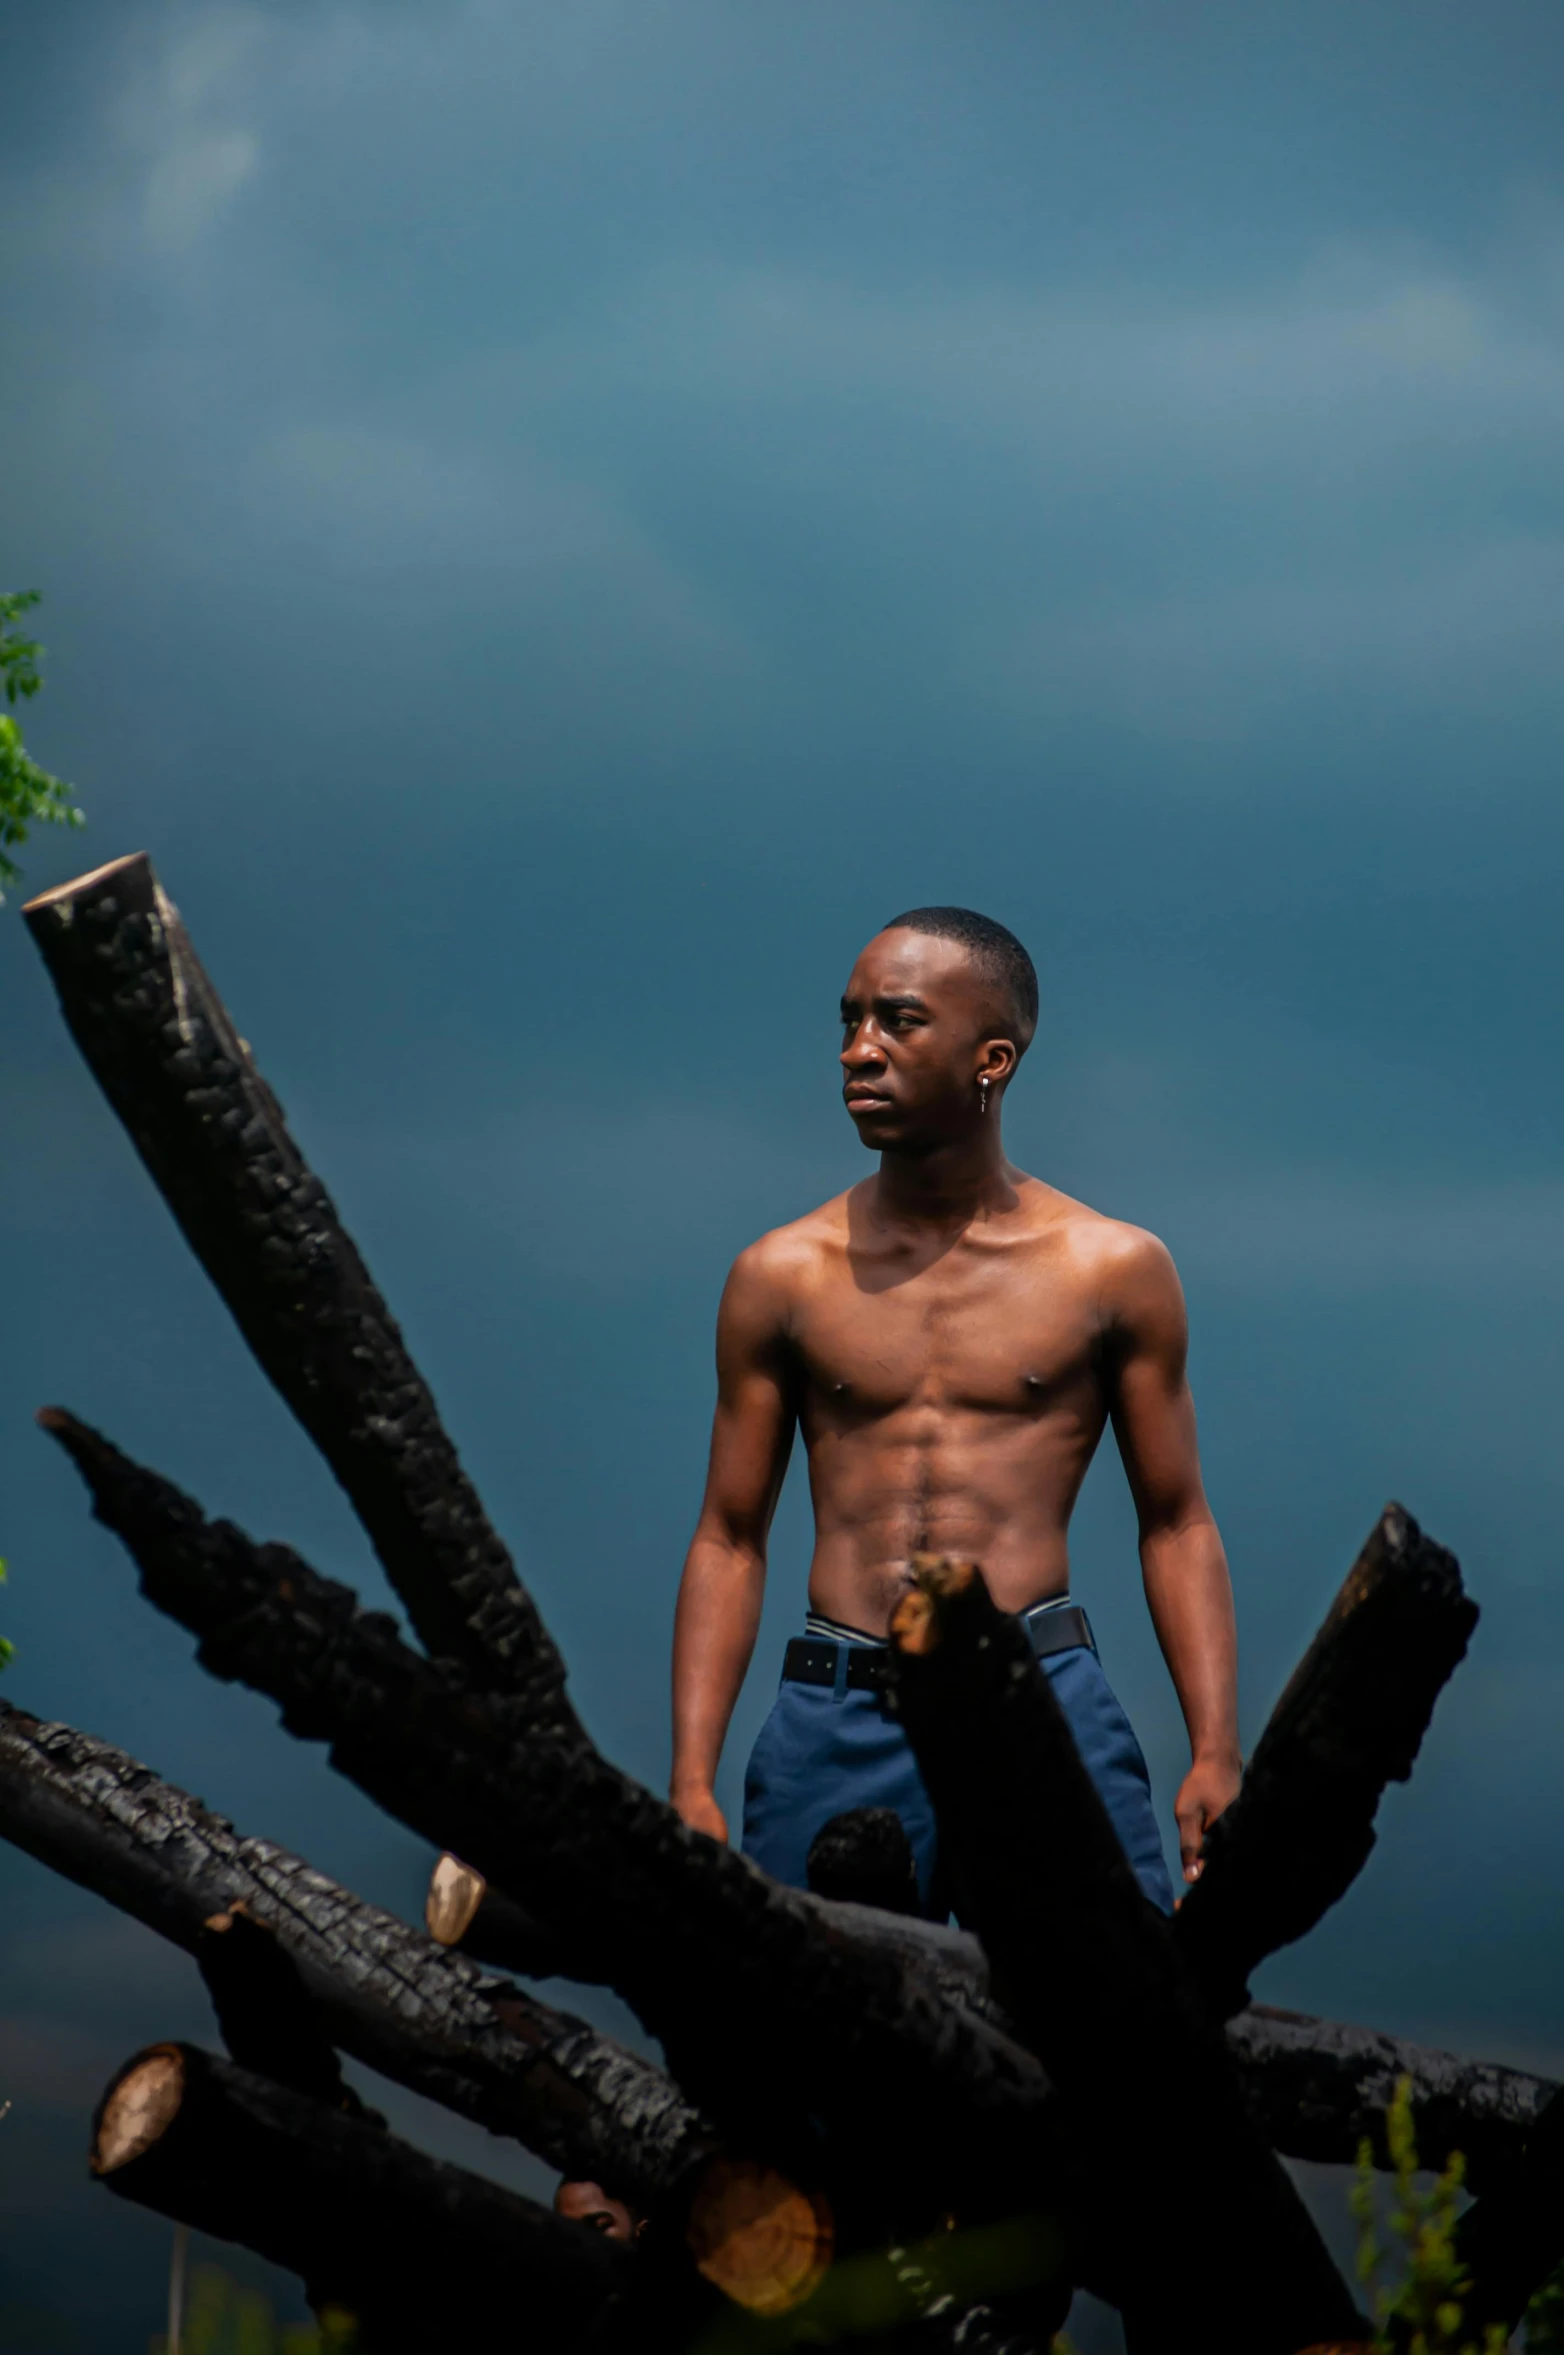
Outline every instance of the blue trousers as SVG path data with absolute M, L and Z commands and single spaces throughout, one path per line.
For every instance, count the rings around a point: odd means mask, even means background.
M 937 1836 L 934 1812 L 904 1731 L 874 1693 L 784 1681 L 752 1753 L 746 1775 L 742 1849 L 774 1878 L 804 1888 L 808 1848 L 823 1825 L 838 1812 L 865 1807 L 891 1807 L 901 1818 L 913 1848 L 924 1909 L 934 1918 L 946 1918 L 937 1875 Z M 1151 1801 L 1149 1774 L 1138 1742 L 1091 1646 L 1079 1645 L 1040 1660 L 1143 1891 L 1163 1912 L 1172 1912 L 1173 1894 Z M 1035 1804 L 1046 1814 L 1049 1795 L 1039 1790 Z

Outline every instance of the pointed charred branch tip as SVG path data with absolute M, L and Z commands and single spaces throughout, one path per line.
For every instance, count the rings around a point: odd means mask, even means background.
M 96 1508 L 106 1482 L 118 1475 L 144 1477 L 139 1468 L 100 1433 L 65 1408 L 57 1405 L 41 1407 L 34 1416 L 37 1426 L 62 1446 L 92 1491 Z
M 1440 1693 L 1464 1654 L 1478 1616 L 1453 1555 L 1424 1534 L 1403 1506 L 1386 1506 L 1277 1704 L 1249 1760 L 1242 1791 L 1207 1836 L 1204 1871 L 1178 1912 L 1177 1929 L 1184 1956 L 1213 2012 L 1231 2018 L 1248 2003 L 1248 1977 L 1267 1955 L 1307 1934 L 1350 1886 L 1376 1844 L 1375 1816 L 1387 1782 L 1409 1777 Z

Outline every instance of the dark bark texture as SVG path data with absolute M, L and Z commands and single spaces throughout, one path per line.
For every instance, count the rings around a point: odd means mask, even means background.
M 1056 2185 L 1060 2153 L 1038 2112 L 1046 2081 L 1033 2056 L 980 2017 L 949 2004 L 889 1946 L 867 1947 L 836 1930 L 818 1901 L 775 1884 L 743 1857 L 703 1837 L 555 1721 L 539 1731 L 515 1696 L 475 1694 L 451 1668 L 413 1653 L 385 1615 L 361 1612 L 351 1590 L 317 1576 L 289 1547 L 258 1546 L 58 1409 L 41 1418 L 73 1457 L 93 1492 L 95 1514 L 127 1542 L 149 1599 L 196 1634 L 203 1666 L 270 1694 L 295 1735 L 330 1741 L 332 1762 L 394 1816 L 551 1919 L 567 1920 L 667 2051 L 675 2077 L 738 2145 L 763 2150 L 801 2180 L 825 2163 L 842 2198 L 871 2196 L 894 2213 L 1044 2196 Z M 830 2125 L 830 2161 L 817 2151 L 811 2118 Z
M 1428 1539 L 1401 1506 L 1388 1505 L 1279 1702 L 1249 1762 L 1240 1794 L 1207 1836 L 1205 1869 L 1178 1912 L 1178 1935 L 1187 1961 L 1218 2017 L 1231 2017 L 1248 2003 L 1248 1977 L 1265 1956 L 1305 1935 L 1350 1886 L 1375 1844 L 1374 1818 L 1387 1781 L 1407 1780 L 1440 1691 L 1463 1656 L 1479 1611 L 1465 1594 L 1455 1556 Z
M 0 1835 L 198 1957 L 208 1918 L 242 1903 L 296 1964 L 322 2030 L 349 2056 L 496 2132 L 518 2139 L 565 2173 L 598 2181 L 643 2210 L 660 2204 L 716 2152 L 716 2137 L 662 2073 L 608 2038 L 369 1905 L 270 1841 L 242 1838 L 229 1823 L 116 1748 L 0 1701 Z M 1399 2076 L 1410 2077 L 1418 2146 L 1434 2167 L 1463 2150 L 1474 2191 L 1513 2157 L 1555 2087 L 1544 2079 L 1430 2050 L 1368 2030 L 1256 2006 L 1227 2030 L 1250 2102 L 1276 2148 L 1292 2157 L 1348 2164 L 1366 2135 L 1382 2148 L 1384 2113 Z M 845 1903 L 820 1910 L 854 1940 L 883 1940 L 945 2000 L 1005 2025 L 991 1994 L 985 1956 L 970 1934 L 892 1919 Z
M 459 1657 L 478 1680 L 526 1692 L 534 1711 L 565 1710 L 563 1666 L 483 1509 L 396 1324 L 327 1194 L 289 1134 L 282 1110 L 208 979 L 148 859 L 138 855 L 31 903 L 26 913 L 74 1039 L 258 1361 L 344 1486 L 420 1636 L 432 1654 Z
M 94 2170 L 114 2193 L 224 2240 L 239 2242 L 302 2277 L 313 2303 L 343 2306 L 359 2318 L 372 2355 L 432 2355 L 443 2346 L 480 2344 L 488 2332 L 544 2349 L 579 2346 L 629 2288 L 633 2264 L 623 2247 L 460 2168 L 428 2157 L 385 2131 L 189 2045 L 137 2054 L 108 2087 L 94 2129 Z M 166 2081 L 172 2063 L 178 2065 L 167 2123 L 115 2164 L 120 2114 L 135 2104 L 137 2072 Z
M 1084 2205 L 1134 2346 L 1200 2346 L 1206 2355 L 1274 2355 L 1368 2334 L 1297 2193 L 1250 2118 L 1227 2046 L 1184 1968 L 1170 1923 L 1142 1894 L 1052 1690 L 1018 1622 L 995 1607 L 974 1564 L 920 1562 L 921 1590 L 898 1611 L 892 1690 L 936 1810 L 943 1855 L 958 1861 L 957 1896 L 989 1955 L 1001 2000 L 1056 2084 L 1073 2143 L 1085 2159 Z M 1193 2264 L 1215 2215 L 1223 2220 L 1220 2264 Z
M 206 1920 L 242 1902 L 295 1962 L 324 2034 L 353 2058 L 495 2132 L 513 2137 L 568 2174 L 597 2180 L 645 2210 L 669 2195 L 716 2150 L 716 2136 L 658 2070 L 582 2022 L 551 2007 L 363 1901 L 272 1842 L 240 1837 L 229 1823 L 119 1750 L 0 1702 L 0 1833 L 54 1870 L 93 1890 L 188 1952 L 199 1954 Z
M 1441 2170 L 1458 2151 L 1466 2157 L 1468 2187 L 1479 2193 L 1503 2179 L 1557 2088 L 1551 2081 L 1500 2066 L 1471 2061 L 1367 2029 L 1256 2005 L 1228 2024 L 1227 2039 L 1240 2069 L 1251 2109 L 1276 2149 L 1293 2158 L 1338 2164 L 1351 2164 L 1362 2140 L 1371 2143 L 1378 2166 L 1390 2165 L 1385 2136 L 1386 2115 L 1400 2078 L 1409 2079 L 1415 2142 L 1424 2165 Z

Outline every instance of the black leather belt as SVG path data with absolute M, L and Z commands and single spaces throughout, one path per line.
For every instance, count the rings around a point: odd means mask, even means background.
M 841 1653 L 846 1652 L 844 1690 L 880 1691 L 885 1687 L 889 1648 L 878 1644 L 848 1644 L 820 1638 L 800 1637 L 789 1640 L 784 1658 L 783 1680 L 830 1688 L 838 1683 Z M 1083 1608 L 1074 1604 L 1041 1612 L 1023 1622 L 1036 1658 L 1042 1659 L 1068 1649 L 1084 1646 L 1095 1649 L 1089 1621 Z

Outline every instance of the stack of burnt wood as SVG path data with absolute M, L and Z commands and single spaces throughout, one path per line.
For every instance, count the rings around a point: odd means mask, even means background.
M 897 1623 L 892 1684 L 960 1881 L 965 1931 L 787 1889 L 699 1834 L 599 1754 L 571 1707 L 563 1662 L 464 1472 L 395 1324 L 146 862 L 132 857 L 41 898 L 27 912 L 77 1043 L 253 1352 L 347 1491 L 418 1640 L 280 1543 L 252 1540 L 60 1409 L 42 1413 L 158 1607 L 190 1630 L 203 1668 L 271 1696 L 285 1725 L 439 1853 L 425 1934 L 377 1910 L 83 1732 L 0 1709 L 0 1832 L 197 1957 L 227 2054 L 167 2043 L 131 2058 L 102 2098 L 90 2164 L 107 2189 L 292 2268 L 315 2301 L 353 2314 L 364 2352 L 880 2343 L 1045 2350 L 1080 2283 L 1121 2308 L 1132 2347 L 1256 2355 L 1365 2343 L 1370 2332 L 1277 2155 L 1350 2161 L 1405 2074 L 1424 2160 L 1464 2150 L 1475 2199 L 1461 2226 L 1470 2331 L 1513 2326 L 1564 2250 L 1564 2108 L 1548 2083 L 1249 2003 L 1248 1980 L 1265 1955 L 1307 1933 L 1363 1867 L 1385 1782 L 1404 1778 L 1477 1617 L 1454 1560 L 1395 1506 L 1378 1523 L 1255 1749 L 1241 1796 L 1211 1836 L 1205 1873 L 1170 1922 L 1143 1900 L 1026 1643 L 969 1563 L 927 1560 Z M 343 2080 L 343 2054 L 600 2185 L 646 2221 L 628 2246 L 421 2153 L 392 2135 Z M 510 1973 L 612 1986 L 662 2049 L 659 2068 L 542 2001 Z

